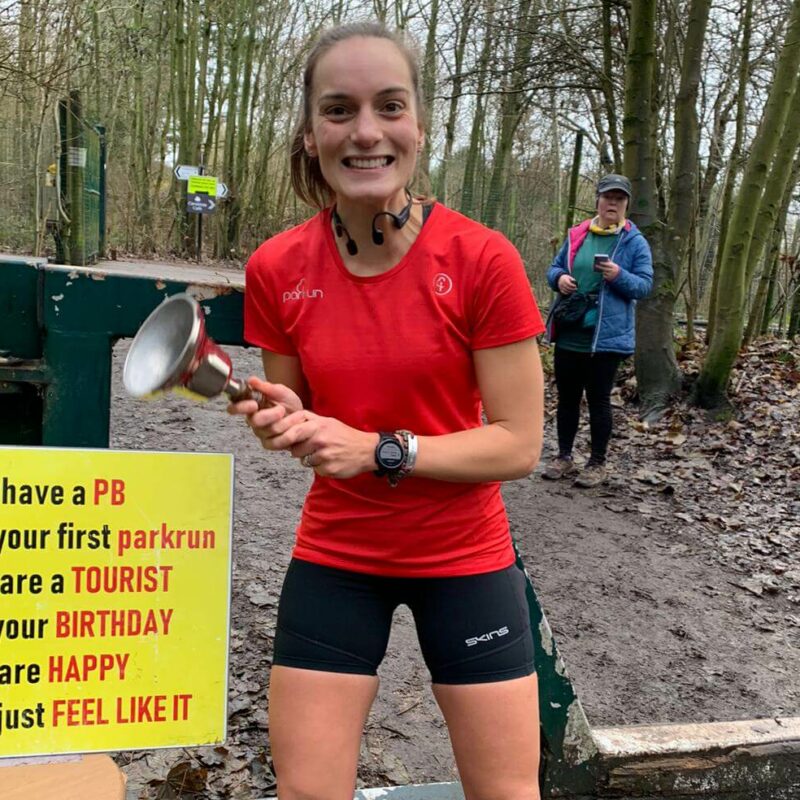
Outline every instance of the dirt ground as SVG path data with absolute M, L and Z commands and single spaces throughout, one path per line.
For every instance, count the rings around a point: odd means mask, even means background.
M 592 726 L 656 722 L 705 721 L 800 715 L 800 497 L 795 476 L 776 501 L 768 477 L 748 482 L 748 472 L 737 473 L 737 449 L 712 456 L 703 451 L 710 434 L 696 423 L 686 443 L 674 435 L 666 449 L 641 438 L 631 409 L 617 408 L 613 480 L 601 489 L 586 491 L 542 481 L 538 473 L 503 488 L 512 529 L 579 696 Z M 116 347 L 112 416 L 112 448 L 234 452 L 236 460 L 229 734 L 225 747 L 121 754 L 118 759 L 129 776 L 129 798 L 216 797 L 252 799 L 275 794 L 269 759 L 266 695 L 277 600 L 309 474 L 287 455 L 264 452 L 242 421 L 226 416 L 222 399 L 199 405 L 173 395 L 151 402 L 132 401 L 123 395 L 120 373 L 126 342 Z M 404 608 L 397 614 L 388 653 L 380 672 L 383 683 L 364 736 L 359 782 L 363 786 L 450 780 L 456 777 L 444 725 L 431 694 L 409 614 Z M 261 372 L 257 352 L 229 347 L 238 376 Z M 791 402 L 781 422 L 798 431 L 797 402 Z M 554 421 L 547 419 L 545 457 L 552 452 Z

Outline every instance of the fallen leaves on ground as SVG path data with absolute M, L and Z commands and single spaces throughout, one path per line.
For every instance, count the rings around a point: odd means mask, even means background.
M 758 596 L 779 593 L 800 607 L 800 347 L 796 342 L 768 339 L 753 344 L 741 354 L 731 378 L 731 400 L 735 410 L 731 420 L 714 421 L 706 411 L 690 405 L 686 396 L 675 403 L 657 424 L 638 421 L 632 363 L 626 363 L 614 392 L 619 401 L 615 405 L 615 430 L 608 456 L 615 473 L 610 484 L 618 505 L 637 511 L 653 523 L 713 539 L 715 556 L 744 577 L 735 584 L 738 590 Z M 704 352 L 700 345 L 683 347 L 679 358 L 683 373 L 691 378 L 699 372 Z M 585 416 L 578 442 L 585 442 L 588 435 Z M 548 403 L 549 415 L 555 414 L 555 396 Z

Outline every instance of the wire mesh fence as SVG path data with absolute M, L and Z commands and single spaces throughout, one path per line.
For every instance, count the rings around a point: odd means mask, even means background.
M 21 113 L 18 104 L 0 104 L 0 250 L 47 256 L 60 263 L 89 264 L 96 260 L 104 248 L 105 212 L 105 138 L 103 128 L 81 119 L 79 103 L 70 98 L 61 101 L 34 124 L 28 115 Z
M 105 139 L 103 127 L 88 123 L 82 116 L 79 95 L 75 92 L 58 104 L 60 155 L 56 181 L 59 199 L 60 220 L 54 230 L 58 245 L 57 259 L 73 264 L 89 264 L 97 260 L 104 247 L 105 199 Z

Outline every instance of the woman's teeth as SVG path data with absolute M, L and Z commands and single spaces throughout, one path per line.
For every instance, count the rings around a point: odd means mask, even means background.
M 384 157 L 380 158 L 349 158 L 344 161 L 347 166 L 359 169 L 369 169 L 380 168 L 388 165 L 389 161 L 389 157 Z

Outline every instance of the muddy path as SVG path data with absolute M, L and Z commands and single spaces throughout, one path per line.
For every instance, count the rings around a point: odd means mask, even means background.
M 625 463 L 619 463 L 611 484 L 588 492 L 542 481 L 538 474 L 506 485 L 504 491 L 513 532 L 589 720 L 594 726 L 656 722 L 701 721 L 800 715 L 800 558 L 796 549 L 783 559 L 779 582 L 765 592 L 748 582 L 748 543 L 742 536 L 741 553 L 731 554 L 731 537 L 721 549 L 719 534 L 681 518 L 681 494 L 633 484 Z M 226 416 L 222 400 L 195 405 L 176 395 L 145 403 L 128 400 L 121 390 L 120 370 L 126 342 L 115 348 L 112 412 L 112 448 L 233 452 L 236 458 L 229 734 L 225 747 L 119 754 L 129 776 L 129 798 L 169 797 L 166 775 L 177 763 L 195 771 L 204 797 L 261 798 L 272 792 L 266 695 L 277 600 L 309 474 L 287 455 L 264 452 L 241 421 Z M 409 613 L 403 608 L 397 613 L 388 653 L 380 671 L 381 689 L 365 731 L 359 777 L 360 785 L 452 780 L 455 774 L 444 724 L 432 698 Z M 238 375 L 261 372 L 258 355 L 252 350 L 229 348 Z M 553 444 L 554 422 L 547 422 L 546 452 Z

